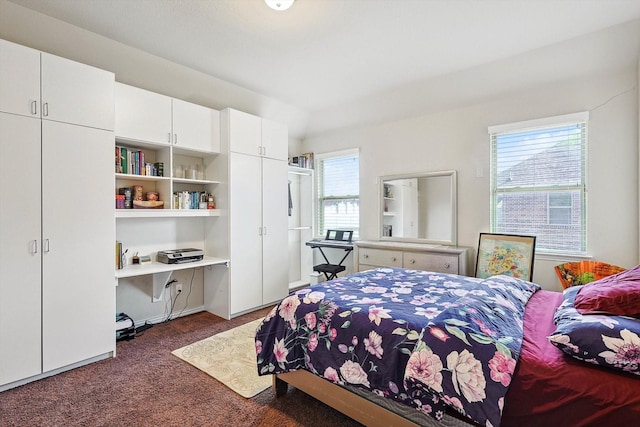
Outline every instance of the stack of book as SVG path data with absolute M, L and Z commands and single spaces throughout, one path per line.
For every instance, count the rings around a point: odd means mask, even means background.
M 289 163 L 291 165 L 309 169 L 313 169 L 313 153 L 306 153 L 299 156 L 296 156 L 292 157 Z
M 151 163 L 145 162 L 145 155 L 144 151 L 119 146 L 115 146 L 115 172 L 118 173 L 138 175 L 157 176 L 164 176 L 164 162 L 159 162 Z

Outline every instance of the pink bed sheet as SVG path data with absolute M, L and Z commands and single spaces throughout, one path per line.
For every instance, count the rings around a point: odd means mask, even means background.
M 591 365 L 572 358 L 550 344 L 547 338 L 555 329 L 553 317 L 556 308 L 562 301 L 562 293 L 541 290 L 532 296 L 527 305 L 524 320 L 524 339 L 520 358 L 514 374 L 513 381 L 505 398 L 505 405 L 501 423 L 501 427 L 552 426 L 616 426 L 637 425 L 640 418 L 640 378 L 631 375 Z

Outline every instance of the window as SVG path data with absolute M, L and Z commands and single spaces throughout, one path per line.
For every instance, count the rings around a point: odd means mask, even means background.
M 359 156 L 358 149 L 316 155 L 316 160 L 318 199 L 318 210 L 317 214 L 318 226 L 318 236 L 324 236 L 327 229 L 354 230 L 353 237 L 357 238 L 359 234 Z
M 536 250 L 543 252 L 574 254 L 583 254 L 587 253 L 586 230 L 586 150 L 588 113 L 577 113 L 563 116 L 499 126 L 489 127 L 491 143 L 491 231 L 497 233 L 532 235 L 537 237 Z

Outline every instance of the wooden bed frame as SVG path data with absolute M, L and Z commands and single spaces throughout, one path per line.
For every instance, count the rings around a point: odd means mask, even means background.
M 353 392 L 304 370 L 290 372 L 273 375 L 273 389 L 276 397 L 284 396 L 287 392 L 289 384 L 294 387 L 366 426 L 418 427 L 423 426 L 441 427 L 446 426 L 473 426 L 464 421 L 448 415 L 440 422 L 424 414 L 427 424 L 418 424 Z

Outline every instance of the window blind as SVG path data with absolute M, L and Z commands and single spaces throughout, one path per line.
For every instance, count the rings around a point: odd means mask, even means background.
M 536 247 L 537 251 L 583 254 L 587 252 L 586 229 L 586 202 L 587 187 L 586 172 L 587 122 L 585 116 L 572 115 L 571 118 L 578 121 L 566 123 L 566 116 L 557 119 L 559 123 L 554 124 L 553 119 L 546 119 L 547 123 L 538 127 L 530 127 L 524 122 L 513 128 L 490 129 L 491 151 L 491 232 L 531 235 L 537 236 Z
M 326 154 L 318 157 L 317 163 L 318 191 L 318 210 L 317 214 L 318 222 L 317 230 L 320 236 L 324 236 L 327 229 L 333 229 L 354 230 L 354 238 L 359 236 L 359 154 L 351 150 L 345 153 Z

